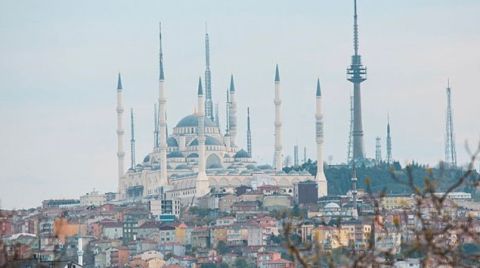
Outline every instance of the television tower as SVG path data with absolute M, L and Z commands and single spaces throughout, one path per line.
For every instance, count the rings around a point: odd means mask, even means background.
M 353 83 L 353 101 L 354 115 L 352 137 L 353 135 L 353 159 L 362 162 L 365 158 L 364 146 L 363 137 L 363 131 L 361 109 L 361 99 L 360 84 L 367 79 L 366 76 L 367 69 L 362 65 L 361 61 L 361 57 L 358 52 L 359 44 L 358 36 L 357 9 L 357 1 L 355 0 L 354 1 L 354 53 L 351 64 L 347 70 L 347 80 Z
M 447 107 L 446 134 L 445 157 L 445 162 L 451 166 L 454 167 L 457 165 L 456 152 L 454 136 L 453 125 L 452 111 L 451 102 L 451 89 L 448 80 L 447 89 Z

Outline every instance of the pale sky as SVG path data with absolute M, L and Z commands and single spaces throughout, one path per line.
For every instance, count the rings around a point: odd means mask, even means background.
M 349 97 L 352 87 L 345 74 L 352 52 L 353 1 L 290 1 L 286 0 L 206 1 L 35 1 L 1 0 L 0 5 L 0 139 L 0 195 L 2 208 L 19 208 L 37 206 L 46 198 L 76 198 L 94 188 L 103 192 L 117 190 L 115 89 L 117 71 L 123 74 L 125 109 L 132 107 L 136 110 L 137 159 L 141 160 L 151 150 L 153 143 L 153 105 L 157 98 L 158 60 L 158 22 L 162 21 L 169 131 L 181 118 L 194 111 L 197 78 L 204 73 L 204 38 L 206 21 L 210 37 L 213 98 L 221 107 L 221 123 L 225 124 L 224 113 L 225 90 L 232 72 L 235 76 L 238 105 L 238 143 L 246 148 L 246 108 L 251 106 L 254 158 L 260 163 L 271 163 L 273 155 L 274 65 L 279 63 L 282 86 L 284 139 L 284 155 L 292 155 L 294 143 L 308 147 L 308 157 L 314 157 L 314 99 L 316 77 L 321 79 L 324 107 L 325 129 L 325 159 L 332 157 L 332 163 L 344 162 L 346 157 L 349 119 Z M 385 157 L 385 132 L 387 112 L 391 120 L 394 158 L 404 163 L 410 160 L 433 164 L 443 159 L 447 78 L 451 81 L 454 115 L 454 123 L 459 163 L 466 163 L 468 156 L 464 149 L 464 142 L 477 143 L 480 138 L 480 89 L 478 85 L 480 74 L 480 0 L 456 0 L 390 1 L 359 0 L 360 52 L 368 69 L 368 80 L 362 84 L 363 121 L 367 156 L 374 157 L 375 137 L 380 136 Z M 129 122 L 126 114 L 124 120 L 126 127 Z

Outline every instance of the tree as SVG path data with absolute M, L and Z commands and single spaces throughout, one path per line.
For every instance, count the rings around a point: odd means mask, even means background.
M 224 241 L 219 241 L 217 244 L 217 249 L 219 254 L 222 255 L 223 255 L 229 252 L 229 248 L 228 247 Z
M 361 250 L 357 250 L 353 245 L 341 245 L 341 241 L 333 228 L 331 239 L 338 242 L 340 249 L 331 250 L 318 241 L 307 243 L 296 241 L 292 236 L 302 223 L 291 215 L 284 220 L 284 236 L 286 240 L 286 248 L 293 258 L 303 267 L 310 267 L 325 266 L 334 267 L 338 264 L 344 267 L 373 267 L 392 266 L 396 256 L 404 258 L 421 257 L 421 267 L 480 267 L 480 233 L 475 229 L 478 224 L 470 215 L 458 218 L 457 210 L 458 206 L 449 196 L 452 192 L 467 188 L 478 189 L 480 185 L 480 176 L 474 172 L 473 166 L 477 157 L 480 153 L 480 143 L 475 152 L 471 154 L 471 161 L 466 170 L 458 170 L 447 169 L 441 164 L 437 170 L 427 169 L 417 164 L 408 165 L 405 170 L 406 176 L 399 176 L 398 170 L 391 168 L 390 175 L 396 187 L 400 186 L 412 193 L 413 205 L 396 214 L 392 214 L 391 221 L 387 223 L 380 205 L 388 190 L 386 187 L 374 190 L 371 178 L 366 178 L 364 182 L 368 198 L 373 204 L 374 213 L 369 217 L 371 230 L 370 235 Z M 378 246 L 384 237 L 396 232 L 407 234 L 408 238 L 400 253 L 391 248 Z M 454 179 L 445 180 L 445 174 L 450 177 L 452 173 L 458 176 Z M 417 180 L 418 174 L 427 173 L 423 178 Z M 341 230 L 341 220 L 338 224 L 338 234 Z M 463 245 L 463 241 L 472 241 L 472 243 Z M 359 170 L 369 170 L 361 166 Z

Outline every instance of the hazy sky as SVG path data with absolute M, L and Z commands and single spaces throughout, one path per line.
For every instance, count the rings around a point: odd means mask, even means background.
M 222 108 L 221 123 L 225 124 L 224 113 L 225 92 L 231 72 L 235 75 L 238 104 L 238 143 L 245 148 L 246 112 L 247 106 L 251 107 L 254 157 L 260 163 L 271 163 L 273 155 L 274 65 L 279 63 L 282 87 L 285 154 L 293 154 L 293 145 L 308 146 L 308 157 L 314 156 L 314 98 L 316 77 L 321 79 L 325 116 L 325 158 L 333 157 L 332 163 L 346 161 L 349 115 L 349 97 L 352 86 L 346 79 L 345 71 L 352 53 L 352 1 L 261 1 L 255 0 L 229 1 L 35 1 L 1 0 L 0 5 L 0 193 L 1 207 L 18 208 L 40 205 L 41 200 L 51 198 L 76 198 L 94 188 L 101 191 L 115 191 L 117 187 L 115 89 L 117 72 L 123 72 L 125 108 L 135 107 L 137 120 L 137 159 L 142 159 L 153 146 L 153 105 L 157 98 L 158 58 L 158 21 L 162 21 L 167 94 L 168 125 L 171 129 L 182 117 L 194 111 L 197 78 L 204 73 L 204 33 L 207 20 L 210 37 L 213 98 Z M 465 139 L 475 144 L 480 138 L 480 89 L 478 85 L 480 74 L 480 0 L 453 1 L 449 0 L 397 1 L 359 0 L 360 52 L 368 69 L 368 80 L 362 84 L 363 120 L 367 156 L 374 157 L 375 137 L 380 135 L 384 150 L 386 117 L 390 113 L 393 141 L 393 157 L 403 162 L 413 159 L 432 164 L 443 159 L 447 77 L 451 82 L 453 98 L 455 130 L 459 162 L 465 163 L 468 157 L 463 146 Z

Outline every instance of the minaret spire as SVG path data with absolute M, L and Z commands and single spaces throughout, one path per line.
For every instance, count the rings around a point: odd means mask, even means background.
M 122 84 L 121 75 L 122 74 L 118 73 L 117 88 L 117 105 L 116 109 L 117 117 L 117 146 L 118 174 L 119 180 L 124 174 L 124 158 L 125 154 L 124 149 L 124 142 L 123 144 L 124 139 L 123 118 L 123 114 L 124 110 L 123 105 L 123 89 Z M 121 192 L 120 189 L 120 182 L 119 185 L 119 192 Z
M 280 87 L 280 78 L 279 71 L 277 63 L 275 71 L 275 96 L 274 100 L 275 108 L 275 119 L 274 123 L 275 129 L 275 134 L 274 167 L 276 172 L 281 172 L 283 168 L 282 159 L 282 125 L 281 110 Z
M 317 80 L 316 97 L 316 109 L 315 116 L 316 134 L 315 132 L 317 151 L 317 170 L 315 178 L 318 186 L 318 197 L 327 196 L 328 192 L 328 186 L 326 177 L 324 173 L 323 154 L 324 133 L 323 124 L 322 99 L 320 84 L 319 78 Z
M 207 118 L 211 119 L 212 121 L 216 120 L 214 119 L 213 104 L 211 88 L 211 81 L 210 60 L 210 56 L 209 35 L 207 29 L 207 25 L 205 22 L 205 58 L 206 62 L 205 77 L 205 111 Z
M 130 141 L 131 149 L 131 169 L 134 169 L 135 167 L 135 141 L 134 124 L 134 114 L 133 109 L 132 107 L 130 111 L 131 121 L 131 137 Z
M 166 111 L 166 104 L 167 102 L 165 94 L 165 81 L 163 61 L 162 40 L 161 28 L 161 24 L 159 23 L 159 82 L 159 92 L 158 103 L 159 107 L 158 114 L 158 145 L 155 151 L 159 152 L 160 172 L 160 185 L 167 185 L 168 181 L 167 152 L 167 134 Z
M 354 116 L 353 121 L 353 129 L 352 133 L 353 139 L 353 159 L 357 161 L 363 161 L 365 157 L 363 135 L 362 117 L 361 100 L 360 84 L 366 80 L 366 67 L 363 66 L 361 62 L 361 57 L 358 50 L 359 46 L 359 42 L 358 37 L 359 36 L 358 27 L 357 2 L 354 0 L 354 38 L 353 42 L 354 50 L 354 54 L 352 57 L 352 61 L 351 65 L 347 68 L 347 80 L 353 83 L 353 106 L 354 110 L 353 112 Z
M 229 92 L 230 104 L 230 110 L 229 114 L 230 118 L 229 122 L 230 134 L 231 139 L 230 140 L 231 145 L 233 148 L 236 144 L 237 124 L 237 108 L 236 97 L 236 93 L 233 74 L 231 75 Z
M 198 113 L 197 111 L 198 121 L 197 135 L 198 145 L 198 152 L 199 156 L 198 161 L 198 172 L 196 180 L 196 196 L 199 197 L 206 195 L 209 191 L 209 183 L 208 178 L 206 174 L 206 159 L 205 150 L 206 152 L 205 143 L 206 139 L 205 132 L 205 103 L 203 91 L 201 78 L 199 78 L 198 89 Z
M 164 76 L 163 59 L 162 42 L 161 24 L 161 22 L 159 22 L 159 80 L 164 80 Z
M 247 109 L 247 148 L 249 156 L 252 157 L 252 146 L 251 135 L 250 114 L 250 110 L 248 106 Z

